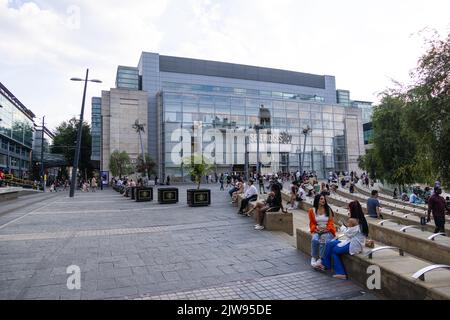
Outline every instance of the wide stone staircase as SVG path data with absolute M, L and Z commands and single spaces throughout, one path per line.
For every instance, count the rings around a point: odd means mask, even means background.
M 347 255 L 342 258 L 349 278 L 370 290 L 371 275 L 375 269 L 380 271 L 380 287 L 374 291 L 387 299 L 431 299 L 448 300 L 450 296 L 450 240 L 448 227 L 445 234 L 434 234 L 434 224 L 420 225 L 420 217 L 426 214 L 426 206 L 413 206 L 393 201 L 388 196 L 381 198 L 383 220 L 366 217 L 369 227 L 369 238 L 375 241 L 375 248 L 364 248 L 364 252 L 353 256 Z M 311 237 L 307 212 L 313 205 L 313 198 L 309 198 L 300 204 L 299 209 L 289 210 L 289 215 L 293 218 L 286 219 L 282 217 L 282 213 L 277 213 L 279 224 L 285 224 L 283 228 L 277 225 L 277 229 L 293 229 L 289 234 L 293 234 L 298 249 L 309 255 L 311 246 Z M 358 188 L 356 193 L 351 194 L 348 190 L 340 188 L 336 193 L 332 193 L 327 199 L 335 214 L 335 222 L 348 219 L 348 205 L 351 201 L 358 200 L 367 215 L 366 203 L 371 191 Z M 282 190 L 283 201 L 289 201 L 289 190 Z M 271 222 L 265 228 L 271 231 Z

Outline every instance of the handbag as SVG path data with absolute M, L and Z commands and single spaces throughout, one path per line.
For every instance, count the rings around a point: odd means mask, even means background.
M 365 242 L 365 247 L 372 248 L 374 248 L 375 244 L 373 240 L 370 239 L 366 239 Z

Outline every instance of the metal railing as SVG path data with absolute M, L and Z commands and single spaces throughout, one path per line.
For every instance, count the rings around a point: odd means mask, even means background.
M 413 278 L 416 279 L 420 279 L 421 281 L 425 281 L 425 274 L 432 271 L 439 269 L 450 269 L 450 266 L 446 265 L 432 265 L 421 269 L 412 275 Z
M 370 252 L 369 252 L 364 255 L 371 259 L 372 259 L 374 253 L 381 251 L 387 250 L 390 249 L 398 250 L 400 256 L 404 256 L 404 252 L 403 249 L 397 247 L 389 246 L 383 246 L 372 249 Z
M 435 241 L 435 238 L 439 236 L 446 236 L 446 233 L 439 232 L 441 233 L 436 233 L 432 235 L 427 238 L 429 240 Z
M 406 232 L 406 230 L 414 228 L 418 229 L 419 227 L 416 225 L 408 225 L 410 226 L 405 226 L 400 229 L 399 231 L 407 233 Z

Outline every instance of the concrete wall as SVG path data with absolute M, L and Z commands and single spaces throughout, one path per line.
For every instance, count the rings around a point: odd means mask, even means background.
M 132 163 L 135 163 L 137 158 L 141 153 L 141 149 L 138 134 L 132 127 L 137 118 L 141 123 L 145 124 L 145 131 L 148 132 L 148 123 L 144 120 L 148 119 L 148 96 L 147 92 L 141 91 L 122 89 L 112 89 L 109 92 L 105 91 L 102 94 L 102 105 L 103 135 L 102 170 L 109 171 L 109 160 L 111 153 L 116 150 L 121 151 L 126 151 L 130 156 Z M 144 147 L 144 152 L 148 152 L 147 134 L 143 134 L 142 139 Z

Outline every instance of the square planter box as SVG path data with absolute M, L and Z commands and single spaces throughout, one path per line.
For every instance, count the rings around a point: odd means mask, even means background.
M 159 188 L 158 191 L 158 203 L 163 204 L 171 204 L 178 203 L 179 198 L 178 189 L 176 188 Z
M 147 187 L 143 188 L 143 187 L 141 188 L 136 188 L 135 193 L 136 202 L 142 202 L 153 201 L 153 188 Z
M 187 192 L 187 202 L 190 207 L 192 207 L 209 206 L 211 203 L 211 191 L 208 189 L 188 189 Z

